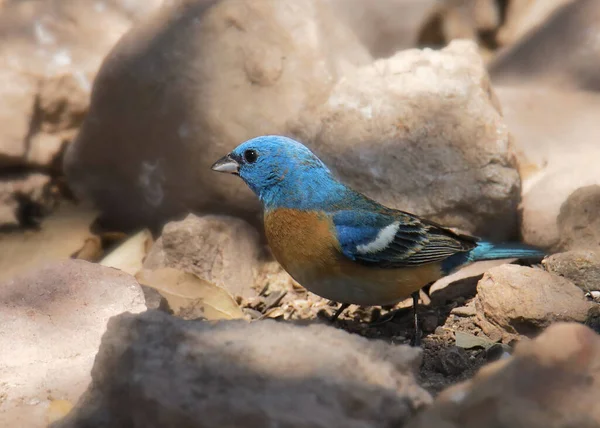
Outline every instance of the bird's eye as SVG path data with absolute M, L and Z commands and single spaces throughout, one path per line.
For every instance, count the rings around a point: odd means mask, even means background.
M 251 149 L 249 149 L 245 151 L 243 155 L 246 162 L 251 164 L 257 161 L 258 154 L 255 150 Z

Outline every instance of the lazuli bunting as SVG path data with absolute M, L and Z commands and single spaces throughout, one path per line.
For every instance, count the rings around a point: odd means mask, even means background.
M 433 222 L 409 213 L 385 207 L 338 181 L 323 162 L 301 143 L 283 136 L 262 136 L 244 142 L 213 165 L 212 170 L 239 175 L 263 203 L 266 237 L 275 258 L 294 279 L 311 292 L 342 304 L 334 316 L 334 321 L 349 304 L 368 305 L 392 305 L 412 295 L 416 329 L 413 343 L 418 341 L 418 322 L 416 311 L 419 290 L 461 267 L 474 261 L 509 258 L 541 258 L 545 255 L 541 250 L 521 244 L 493 244 L 468 235 L 460 234 Z

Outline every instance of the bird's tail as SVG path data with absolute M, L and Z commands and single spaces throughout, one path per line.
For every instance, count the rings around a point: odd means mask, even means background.
M 511 243 L 497 244 L 484 241 L 480 241 L 474 249 L 469 252 L 469 258 L 471 262 L 478 261 L 510 258 L 531 259 L 541 259 L 546 255 L 544 251 L 535 247 L 529 245 L 518 243 Z

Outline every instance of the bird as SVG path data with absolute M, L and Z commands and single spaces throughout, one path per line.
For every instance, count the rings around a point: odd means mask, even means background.
M 420 346 L 420 333 L 417 309 L 419 290 L 466 265 L 477 261 L 512 258 L 527 259 L 543 258 L 545 254 L 538 248 L 519 243 L 493 243 L 452 229 L 414 214 L 385 206 L 344 184 L 331 171 L 309 148 L 294 139 L 279 135 L 265 135 L 246 140 L 212 165 L 213 171 L 238 175 L 262 202 L 264 229 L 268 244 L 276 260 L 303 287 L 319 296 L 342 304 L 330 320 L 335 321 L 350 304 L 365 306 L 390 306 L 412 296 L 414 333 L 410 344 Z

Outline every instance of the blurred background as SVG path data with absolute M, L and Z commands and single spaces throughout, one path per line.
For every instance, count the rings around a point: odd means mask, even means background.
M 44 302 L 63 296 L 71 301 L 56 313 L 72 315 L 93 300 L 101 313 L 94 342 L 77 345 L 89 350 L 81 381 L 65 395 L 75 400 L 87 384 L 89 368 L 109 316 L 167 303 L 171 311 L 184 319 L 199 316 L 189 304 L 199 296 L 171 289 L 177 278 L 152 277 L 152 270 L 169 267 L 192 273 L 207 287 L 218 286 L 217 311 L 204 317 L 314 319 L 319 311 L 333 311 L 325 300 L 306 294 L 274 263 L 263 240 L 260 205 L 240 179 L 212 172 L 209 165 L 246 139 L 265 134 L 285 134 L 306 143 L 345 182 L 378 201 L 492 240 L 520 240 L 554 252 L 600 248 L 600 95 L 600 0 L 0 0 L 0 285 L 6 303 L 16 301 L 16 292 L 38 284 Z M 143 303 L 110 288 L 87 299 L 87 281 L 118 281 L 105 271 L 68 263 L 74 259 L 119 269 L 160 292 L 145 294 Z M 431 335 L 457 305 L 475 315 L 474 306 L 460 292 L 438 299 L 446 307 L 427 318 Z M 0 339 L 19 340 L 23 331 L 39 332 L 39 324 L 22 324 L 18 315 L 0 322 Z M 487 333 L 494 341 L 509 342 L 522 332 L 474 327 L 457 321 L 449 327 Z M 440 373 L 435 365 L 422 369 L 438 373 L 428 387 L 435 392 L 467 374 Z M 347 318 L 365 319 L 376 316 L 356 307 Z M 472 374 L 484 361 L 470 360 L 465 373 Z M 66 284 L 71 288 L 63 294 L 46 291 Z M 370 338 L 381 334 L 357 327 L 358 332 Z M 430 348 L 428 356 L 437 358 L 439 348 Z M 388 330 L 383 337 L 401 337 Z M 470 274 L 481 274 L 488 265 Z

